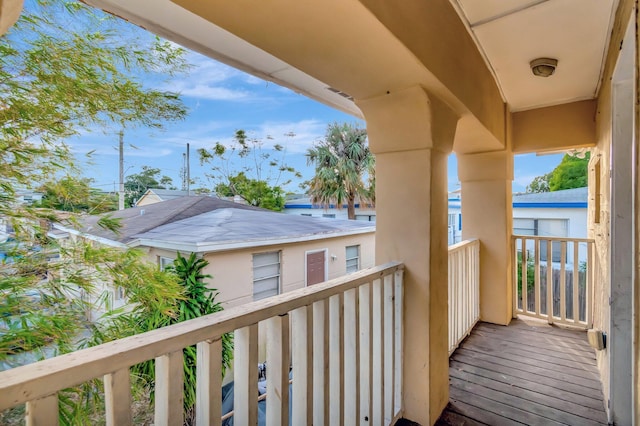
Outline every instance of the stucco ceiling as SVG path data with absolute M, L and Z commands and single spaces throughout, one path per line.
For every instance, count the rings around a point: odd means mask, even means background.
M 617 0 L 449 0 L 458 13 L 495 79 L 504 100 L 513 112 L 596 97 L 613 14 Z M 282 85 L 341 110 L 362 117 L 360 111 L 349 95 L 332 88 L 322 79 L 284 61 L 169 0 L 83 0 L 87 3 L 124 18 L 153 32 L 220 61 L 265 79 Z M 529 62 L 537 57 L 550 57 L 559 60 L 555 74 L 548 78 L 534 77 L 530 71 Z M 373 63 L 381 80 L 396 80 L 405 68 L 397 67 L 391 72 L 382 72 L 383 65 Z M 416 75 L 417 60 L 404 60 L 414 67 L 411 76 Z M 371 19 L 363 15 L 353 16 L 344 19 Z M 370 33 L 371 41 L 379 39 Z M 367 95 L 361 91 L 352 95 Z
M 328 85 L 316 79 L 221 28 L 167 0 L 81 0 L 86 3 L 120 17 L 167 39 L 265 80 L 274 82 L 358 117 L 363 117 L 360 111 L 348 95 L 330 89 Z
M 517 111 L 587 99 L 596 98 L 603 65 L 604 55 L 609 39 L 616 0 L 451 0 L 460 15 L 494 75 L 504 98 L 512 110 Z M 529 61 L 542 57 L 558 59 L 557 71 L 548 78 L 534 76 L 530 70 Z

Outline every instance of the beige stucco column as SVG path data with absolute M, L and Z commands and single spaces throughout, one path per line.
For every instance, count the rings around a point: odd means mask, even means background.
M 366 117 L 370 147 L 376 155 L 376 264 L 394 260 L 403 261 L 405 265 L 403 376 L 403 397 L 404 417 L 424 425 L 433 424 L 448 402 L 447 294 L 447 156 L 451 149 L 458 119 L 446 105 L 418 86 L 357 103 Z
M 16 22 L 20 15 L 22 11 L 23 5 L 23 0 L 0 0 L 0 35 L 5 34 L 12 25 Z
M 488 153 L 458 155 L 458 174 L 461 182 L 462 229 L 462 239 L 476 238 L 480 239 L 480 320 L 504 325 L 508 325 L 512 317 L 512 269 L 511 265 L 510 240 L 512 233 L 512 200 L 513 154 L 505 151 Z

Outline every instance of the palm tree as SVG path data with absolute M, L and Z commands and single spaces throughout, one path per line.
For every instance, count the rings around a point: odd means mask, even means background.
M 325 139 L 315 145 L 307 151 L 307 165 L 315 165 L 315 175 L 309 182 L 308 192 L 312 203 L 328 206 L 334 203 L 339 210 L 345 202 L 347 206 L 349 219 L 355 219 L 355 201 L 375 203 L 375 179 L 374 170 L 375 160 L 367 145 L 367 131 L 352 124 L 345 123 L 341 124 L 333 123 L 328 126 Z

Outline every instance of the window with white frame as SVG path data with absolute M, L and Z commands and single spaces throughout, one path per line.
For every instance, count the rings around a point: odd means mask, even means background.
M 346 246 L 346 273 L 349 274 L 358 271 L 360 268 L 360 245 L 354 245 L 352 246 Z
M 114 293 L 114 296 L 115 300 L 123 300 L 125 297 L 125 291 L 123 287 L 121 286 L 116 286 Z
M 253 300 L 258 300 L 273 296 L 280 293 L 280 288 L 281 266 L 280 261 L 281 251 L 253 254 Z
M 174 259 L 172 258 L 160 256 L 158 256 L 158 262 L 160 269 L 161 270 L 165 270 L 166 267 L 169 266 L 173 265 Z
M 519 235 L 528 235 L 544 237 L 567 237 L 569 228 L 569 219 L 542 219 L 520 218 L 513 218 L 514 234 Z M 552 262 L 560 262 L 562 257 L 561 252 L 561 243 L 555 240 L 552 244 Z M 547 261 L 547 244 L 543 242 L 540 246 L 540 261 Z

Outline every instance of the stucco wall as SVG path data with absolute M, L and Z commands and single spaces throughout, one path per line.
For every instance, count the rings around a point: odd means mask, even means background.
M 362 269 L 374 266 L 375 246 L 375 233 L 371 233 L 304 242 L 206 254 L 205 258 L 210 264 L 204 271 L 214 277 L 209 280 L 209 286 L 219 291 L 218 300 L 227 308 L 253 301 L 253 271 L 252 266 L 253 254 L 281 250 L 281 292 L 287 292 L 305 286 L 305 251 L 327 249 L 328 279 L 336 278 L 346 273 L 345 246 L 360 245 L 360 265 Z M 169 257 L 175 257 L 175 252 L 150 248 L 149 255 L 152 261 L 157 261 L 158 256 Z M 337 258 L 332 260 L 332 254 Z
M 587 209 L 583 208 L 531 208 L 513 207 L 513 218 L 543 219 L 564 219 L 568 220 L 568 237 L 573 238 L 587 238 Z
M 618 9 L 606 60 L 605 71 L 602 79 L 603 83 L 599 93 L 596 123 L 598 141 L 597 146 L 593 149 L 589 167 L 589 188 L 588 237 L 595 239 L 594 310 L 594 327 L 609 333 L 610 315 L 609 303 L 610 289 L 610 239 L 609 235 L 611 222 L 610 191 L 610 162 L 612 131 L 612 92 L 611 79 L 619 54 L 619 50 L 634 2 L 627 0 L 622 0 Z M 607 349 L 596 353 L 604 391 L 605 405 L 609 398 L 609 354 Z M 595 177 L 597 168 L 599 172 L 599 178 Z M 598 203 L 599 209 L 595 211 Z M 595 185 L 598 180 L 600 185 Z

